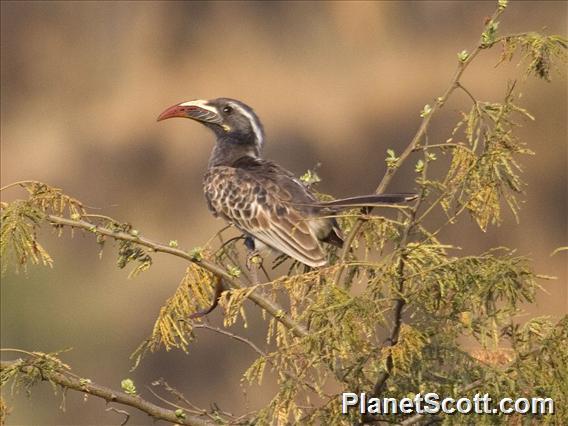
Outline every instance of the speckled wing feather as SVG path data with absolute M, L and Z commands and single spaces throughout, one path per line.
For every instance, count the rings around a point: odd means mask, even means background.
M 251 235 L 265 244 L 284 253 L 297 260 L 312 267 L 321 266 L 326 263 L 318 237 L 318 228 L 322 220 L 313 215 L 313 211 L 307 207 L 297 207 L 295 203 L 312 203 L 316 200 L 291 173 L 271 162 L 249 157 L 243 157 L 230 166 L 211 167 L 206 173 L 204 181 L 204 190 L 209 206 L 215 215 L 219 215 L 235 225 L 244 232 Z

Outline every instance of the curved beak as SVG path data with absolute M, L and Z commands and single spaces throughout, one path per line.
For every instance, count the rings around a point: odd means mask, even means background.
M 190 118 L 204 123 L 221 124 L 222 119 L 216 108 L 210 105 L 204 100 L 195 100 L 174 105 L 168 108 L 158 116 L 157 121 L 161 121 L 166 119 L 178 117 L 181 118 Z

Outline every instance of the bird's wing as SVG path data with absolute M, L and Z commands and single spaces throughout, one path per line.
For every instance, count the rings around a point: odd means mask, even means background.
M 326 263 L 324 253 L 314 230 L 310 225 L 310 216 L 290 203 L 294 197 L 281 182 L 283 175 L 279 174 L 276 180 L 268 168 L 263 170 L 226 167 L 212 167 L 207 174 L 205 181 L 205 192 L 211 206 L 215 211 L 237 226 L 242 231 L 251 235 L 270 247 L 280 251 L 301 262 L 312 267 L 321 266 Z

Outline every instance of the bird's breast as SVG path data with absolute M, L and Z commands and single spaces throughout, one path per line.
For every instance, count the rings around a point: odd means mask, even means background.
M 252 216 L 254 207 L 258 194 L 255 194 L 253 185 L 246 179 L 236 173 L 236 169 L 222 166 L 210 168 L 204 177 L 203 188 L 210 210 L 216 215 L 221 216 L 227 220 L 237 223 L 242 219 L 248 219 Z

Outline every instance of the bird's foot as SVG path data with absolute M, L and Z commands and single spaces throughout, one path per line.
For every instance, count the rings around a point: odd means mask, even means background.
M 263 260 L 258 251 L 257 250 L 253 250 L 249 252 L 246 261 L 246 268 L 250 271 L 251 275 L 252 283 L 255 285 L 259 283 L 258 271 L 262 268 Z
M 256 270 L 260 269 L 263 263 L 263 260 L 258 250 L 251 250 L 247 256 L 246 262 L 246 266 L 249 271 L 253 270 L 253 268 Z

